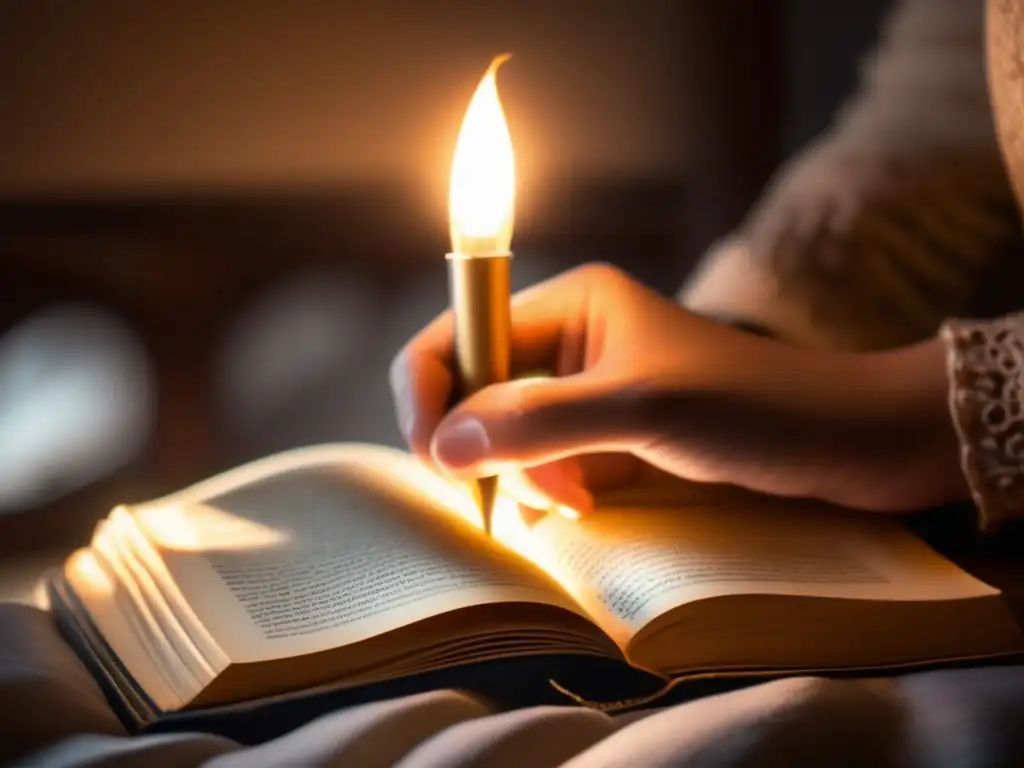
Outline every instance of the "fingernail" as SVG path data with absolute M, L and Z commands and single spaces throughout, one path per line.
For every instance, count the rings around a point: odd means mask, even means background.
M 399 427 L 403 438 L 408 445 L 413 445 L 417 420 L 414 407 L 410 399 L 404 398 L 397 401 L 396 414 Z
M 396 415 L 399 428 L 402 436 L 406 443 L 411 445 L 413 442 L 416 424 L 416 415 L 411 404 L 404 399 L 398 399 L 396 402 Z
M 392 363 L 389 372 L 389 382 L 392 393 L 398 425 L 403 437 L 408 444 L 412 442 L 416 421 L 416 415 L 408 381 L 404 354 L 399 354 Z
M 435 460 L 451 469 L 460 469 L 476 463 L 484 459 L 489 451 L 489 441 L 483 425 L 476 418 L 466 418 L 445 429 L 436 437 L 433 452 Z
M 579 520 L 581 516 L 580 512 L 575 508 L 564 505 L 557 505 L 555 509 L 562 516 L 570 520 Z

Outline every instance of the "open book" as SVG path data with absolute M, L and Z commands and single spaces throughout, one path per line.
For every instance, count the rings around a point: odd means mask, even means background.
M 470 495 L 402 452 L 363 444 L 299 449 L 252 463 L 159 500 L 117 508 L 98 526 L 89 546 L 73 554 L 48 584 L 52 610 L 64 632 L 92 660 L 93 672 L 117 689 L 143 725 L 176 712 L 210 711 L 254 701 L 277 701 L 304 690 L 362 690 L 447 669 L 527 658 L 591 660 L 652 683 L 647 692 L 685 676 L 881 668 L 1001 656 L 1024 648 L 1022 635 L 997 590 L 968 575 L 889 519 L 809 504 L 730 494 L 665 502 L 612 500 L 582 520 L 529 513 L 507 497 L 499 497 L 492 539 L 482 532 Z M 557 664 L 548 676 L 560 683 Z

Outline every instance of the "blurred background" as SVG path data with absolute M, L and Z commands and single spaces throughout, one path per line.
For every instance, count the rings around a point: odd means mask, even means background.
M 247 459 L 314 441 L 357 440 L 399 444 L 386 382 L 387 363 L 405 339 L 446 306 L 447 176 L 458 128 L 476 84 L 495 52 L 515 52 L 498 80 L 517 155 L 519 178 L 515 274 L 520 287 L 586 260 L 612 260 L 659 290 L 673 292 L 706 246 L 737 224 L 779 162 L 825 130 L 837 105 L 849 94 L 888 4 L 879 0 L 380 0 L 371 4 L 321 0 L 142 3 L 129 0 L 0 0 L 0 548 L 0 560 L 63 549 L 87 538 L 94 522 L 116 503 L 154 497 Z

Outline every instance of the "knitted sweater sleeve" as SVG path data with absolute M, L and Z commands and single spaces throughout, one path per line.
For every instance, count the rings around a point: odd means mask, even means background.
M 1019 229 L 1013 195 L 1002 165 L 988 100 L 984 53 L 984 0 L 899 0 L 889 16 L 878 49 L 864 62 L 859 90 L 838 114 L 830 130 L 780 170 L 740 229 L 711 249 L 680 293 L 680 302 L 697 312 L 747 320 L 794 342 L 830 348 L 869 349 L 898 345 L 934 334 L 945 317 L 963 313 L 988 265 Z

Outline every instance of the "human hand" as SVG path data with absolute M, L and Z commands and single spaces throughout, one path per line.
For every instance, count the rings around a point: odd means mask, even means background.
M 688 480 L 731 484 L 775 495 L 815 497 L 852 506 L 885 509 L 917 506 L 933 487 L 916 485 L 934 451 L 921 446 L 948 427 L 942 388 L 937 399 L 916 385 L 915 372 L 925 358 L 934 370 L 934 349 L 893 357 L 817 352 L 756 337 L 690 313 L 609 266 L 589 264 L 515 295 L 512 312 L 513 375 L 544 369 L 554 375 L 489 386 L 448 410 L 453 394 L 453 327 L 450 312 L 439 317 L 404 348 L 392 364 L 391 379 L 400 426 L 413 452 L 459 478 L 523 471 L 532 485 L 552 501 L 586 513 L 596 490 L 630 481 L 645 464 Z

